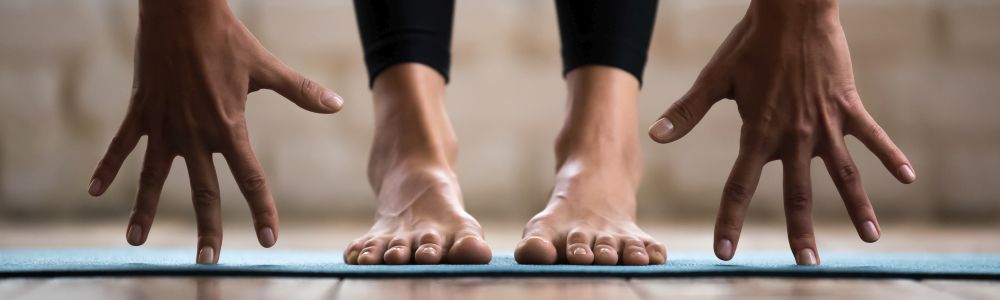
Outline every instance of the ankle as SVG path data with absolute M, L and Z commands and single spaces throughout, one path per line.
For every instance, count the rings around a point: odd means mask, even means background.
M 602 66 L 588 66 L 573 70 L 567 75 L 568 97 L 567 95 L 568 109 L 563 127 L 558 136 L 555 145 L 557 168 L 561 168 L 567 161 L 576 160 L 588 165 L 597 164 L 620 167 L 638 181 L 641 159 L 638 137 L 636 103 L 638 91 L 638 81 L 630 74 L 620 69 Z
M 444 80 L 439 73 L 424 65 L 412 63 L 395 65 L 384 71 L 376 78 L 373 89 L 376 124 L 368 171 L 369 181 L 377 192 L 383 177 L 396 168 L 406 169 L 413 168 L 438 167 L 451 172 L 457 159 L 457 141 L 443 104 Z

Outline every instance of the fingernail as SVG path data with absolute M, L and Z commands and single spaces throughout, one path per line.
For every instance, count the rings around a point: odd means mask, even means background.
M 584 255 L 588 252 L 582 247 L 577 247 L 577 248 L 573 250 L 572 254 L 575 255 Z
M 205 246 L 200 249 L 197 256 L 197 264 L 214 264 L 214 249 L 209 246 Z
M 873 221 L 867 221 L 863 223 L 861 230 L 862 239 L 867 242 L 871 243 L 876 241 L 881 237 Z
M 796 257 L 796 263 L 799 265 L 805 265 L 810 266 L 818 264 L 816 256 L 813 250 L 807 248 L 799 251 Z
M 127 230 L 127 241 L 132 245 L 142 245 L 141 237 L 142 239 L 142 227 L 137 224 L 131 224 Z
M 715 250 L 718 258 L 729 261 L 734 255 L 733 250 L 733 246 L 731 241 L 727 239 L 720 239 L 716 246 Z
M 329 108 L 339 110 L 342 106 L 344 101 L 339 95 L 331 91 L 324 91 L 322 98 L 323 104 Z
M 97 196 L 100 191 L 101 187 L 101 180 L 96 178 L 94 178 L 90 183 L 89 190 L 89 194 L 93 196 Z
M 903 178 L 906 183 L 910 183 L 915 181 L 916 180 L 916 176 L 914 171 L 910 165 L 906 164 L 903 164 L 905 165 L 900 166 L 898 171 L 901 177 Z
M 674 128 L 674 125 L 666 118 L 661 118 L 654 123 L 651 127 L 649 131 L 653 136 L 660 140 L 664 140 L 668 139 Z
M 272 246 L 276 243 L 276 238 L 271 227 L 265 227 L 258 232 L 258 237 L 259 241 L 263 247 L 267 247 L 268 248 Z
M 420 250 L 424 253 L 430 255 L 435 255 L 437 251 L 432 247 L 424 247 L 423 250 Z

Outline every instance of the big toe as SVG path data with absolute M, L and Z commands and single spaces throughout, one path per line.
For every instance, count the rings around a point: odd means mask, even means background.
M 456 264 L 486 264 L 490 262 L 492 257 L 492 253 L 490 248 L 486 242 L 481 238 L 477 236 L 467 236 L 457 240 L 448 252 L 448 262 Z
M 536 236 L 532 236 L 524 239 L 517 245 L 515 252 L 515 260 L 521 264 L 553 264 L 556 262 L 557 258 L 556 248 L 552 242 L 546 239 Z

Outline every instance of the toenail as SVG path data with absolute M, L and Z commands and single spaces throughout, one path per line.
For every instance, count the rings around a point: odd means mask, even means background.
M 586 254 L 586 250 L 583 248 L 575 248 L 577 249 L 573 250 L 572 254 L 577 255 L 584 255 Z
M 601 247 L 598 251 L 602 253 L 606 253 L 611 252 L 609 248 L 603 247 Z
M 421 251 L 426 254 L 432 255 L 436 254 L 437 250 L 432 247 L 426 247 Z
M 653 262 L 661 262 L 665 261 L 665 258 L 661 253 L 657 252 L 653 252 L 651 253 L 650 254 L 650 261 Z
M 363 250 L 360 255 L 363 256 L 371 253 L 371 251 L 369 250 Z

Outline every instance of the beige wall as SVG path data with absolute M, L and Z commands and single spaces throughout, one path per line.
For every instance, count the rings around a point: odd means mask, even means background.
M 909 187 L 897 183 L 873 156 L 852 138 L 848 140 L 874 204 L 882 219 L 943 220 L 991 220 L 1000 216 L 1000 133 L 998 86 L 1000 82 L 1000 0 L 844 0 L 841 15 L 853 52 L 857 79 L 865 104 L 912 160 L 920 179 Z M 85 192 L 91 171 L 124 113 L 131 82 L 131 61 L 137 9 L 135 0 L 0 0 L 0 217 L 42 220 L 63 217 L 120 217 L 127 214 L 136 186 L 140 156 L 132 155 L 106 196 L 92 200 Z M 460 140 L 459 172 L 469 209 L 479 216 L 524 219 L 544 205 L 553 172 L 552 141 L 561 123 L 564 92 L 553 3 L 545 0 L 494 1 L 458 1 L 454 44 L 453 79 L 448 89 L 449 111 Z M 247 0 L 230 2 L 237 14 L 269 49 L 293 67 L 341 93 L 347 100 L 346 110 L 334 116 L 312 115 L 269 92 L 251 94 L 248 116 L 253 144 L 270 178 L 284 221 L 300 216 L 324 218 L 370 216 L 372 198 L 364 174 L 372 128 L 372 112 L 352 6 L 347 0 Z M 643 138 L 646 176 L 640 193 L 641 213 L 646 220 L 711 218 L 736 150 L 739 123 L 733 102 L 722 102 L 685 140 L 663 147 Z M 684 92 L 713 51 L 743 13 L 748 0 L 662 0 L 636 126 L 643 129 Z M 781 221 L 780 167 L 773 163 L 767 167 L 751 212 L 759 220 Z M 183 162 L 177 159 L 160 204 L 160 217 L 191 215 Z M 826 220 L 846 220 L 844 209 L 819 159 L 813 169 L 817 216 Z M 219 168 L 226 214 L 243 216 L 247 210 L 225 167 Z

